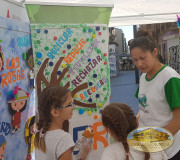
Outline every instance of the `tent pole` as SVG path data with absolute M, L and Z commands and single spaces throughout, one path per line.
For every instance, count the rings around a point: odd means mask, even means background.
M 139 71 L 137 67 L 135 65 L 135 76 L 136 84 L 139 84 Z M 133 25 L 133 29 L 134 37 L 134 39 L 137 32 L 137 25 Z

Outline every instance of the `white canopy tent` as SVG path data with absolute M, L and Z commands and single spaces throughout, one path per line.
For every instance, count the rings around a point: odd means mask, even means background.
M 115 0 L 100 0 L 102 1 L 94 0 L 37 0 L 26 0 L 26 2 L 41 2 L 45 3 L 48 2 L 60 4 L 61 3 L 69 3 L 77 5 L 83 5 L 81 4 L 90 5 L 94 4 L 101 5 L 114 5 L 111 16 L 109 25 L 110 27 L 115 26 L 113 27 L 126 25 L 147 24 L 157 23 L 170 22 L 175 22 L 176 20 L 176 14 L 180 14 L 180 0 L 170 0 L 172 1 L 166 0 Z M 15 0 L 22 4 L 25 0 Z M 9 1 L 15 1 L 13 0 L 6 0 Z

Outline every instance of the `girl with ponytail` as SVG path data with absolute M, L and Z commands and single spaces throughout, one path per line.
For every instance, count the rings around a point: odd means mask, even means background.
M 140 79 L 138 88 L 135 96 L 139 99 L 139 112 L 137 116 L 139 124 L 139 127 L 150 126 L 154 126 L 164 128 L 171 132 L 174 136 L 174 140 L 173 144 L 169 148 L 165 150 L 169 160 L 180 160 L 180 100 L 180 75 L 172 68 L 162 63 L 162 62 L 159 58 L 159 54 L 156 45 L 155 40 L 148 32 L 140 29 L 137 33 L 135 38 L 129 41 L 128 43 L 133 61 L 136 66 L 142 73 Z
M 108 133 L 115 139 L 115 143 L 111 144 L 107 147 L 103 153 L 101 160 L 167 160 L 167 158 L 164 152 L 152 153 L 145 153 L 134 149 L 128 145 L 127 141 L 127 137 L 130 132 L 137 128 L 138 124 L 137 125 L 136 117 L 130 107 L 125 104 L 119 103 L 111 103 L 105 107 L 102 113 L 102 122 Z
M 38 160 L 72 160 L 72 152 L 75 144 L 71 136 L 67 131 L 66 133 L 68 127 L 67 126 L 65 131 L 64 126 L 64 122 L 67 122 L 72 117 L 75 106 L 73 103 L 73 99 L 69 90 L 60 86 L 49 86 L 43 90 L 39 96 L 38 101 L 38 105 L 39 119 L 37 125 L 38 128 L 35 137 L 35 149 L 36 147 L 35 155 L 35 159 Z M 81 159 L 85 160 L 86 157 L 90 150 L 90 146 L 85 146 L 79 153 Z

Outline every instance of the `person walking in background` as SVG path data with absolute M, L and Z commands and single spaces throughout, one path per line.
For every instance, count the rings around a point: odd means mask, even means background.
M 138 124 L 137 125 L 136 117 L 130 107 L 125 104 L 117 103 L 112 103 L 108 105 L 107 105 L 102 112 L 102 122 L 108 133 L 115 139 L 115 143 L 109 145 L 103 152 L 101 160 L 152 160 L 167 160 L 167 158 L 166 154 L 162 151 L 163 152 L 149 153 L 145 153 L 134 149 L 128 145 L 127 141 L 127 137 L 130 132 L 137 128 Z
M 136 96 L 139 100 L 139 112 L 137 116 L 139 123 L 139 127 L 148 126 L 153 126 L 162 127 L 166 129 L 171 132 L 174 136 L 174 142 L 172 146 L 166 150 L 167 155 L 170 160 L 179 160 L 180 158 L 180 98 L 180 76 L 175 70 L 168 66 L 161 63 L 158 59 L 158 51 L 155 45 L 155 41 L 152 36 L 149 35 L 147 31 L 139 30 L 135 38 L 129 41 L 130 52 L 135 65 L 142 73 L 140 80 L 139 86 L 136 93 Z
M 122 65 L 122 70 L 125 71 L 126 67 L 126 63 L 124 59 Z
M 36 160 L 72 160 L 72 152 L 75 145 L 71 136 L 70 133 L 65 132 L 62 128 L 63 128 L 63 122 L 67 120 L 71 119 L 75 106 L 73 103 L 73 99 L 71 95 L 71 93 L 68 89 L 58 86 L 49 86 L 42 91 L 38 99 L 39 120 L 37 124 L 38 129 L 36 134 L 35 137 L 35 149 L 36 147 L 35 156 Z M 80 150 L 79 154 L 80 154 L 79 158 L 85 160 L 90 150 L 92 144 L 90 143 L 88 144 L 83 146 L 82 150 Z

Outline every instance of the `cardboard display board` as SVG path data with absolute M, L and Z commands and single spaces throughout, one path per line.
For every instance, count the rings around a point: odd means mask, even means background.
M 28 53 L 31 49 L 30 32 L 29 24 L 13 20 L 0 17 L 0 93 L 0 130 L 0 150 L 5 147 L 4 153 L 0 153 L 5 159 L 14 159 L 19 160 L 26 159 L 28 152 L 28 146 L 25 139 L 31 136 L 29 128 L 27 128 L 31 126 L 27 123 L 26 134 L 25 136 L 25 125 L 29 117 L 35 115 L 35 106 L 34 101 L 35 93 L 33 87 L 31 90 L 29 87 L 29 73 L 31 65 L 33 65 Z M 32 51 L 31 53 L 31 59 L 32 57 Z
M 49 5 L 37 4 L 26 4 L 26 8 L 31 22 L 31 32 L 36 78 L 36 83 L 37 97 L 43 89 L 50 85 L 59 85 L 67 88 L 71 91 L 76 107 L 74 110 L 73 116 L 70 122 L 69 132 L 73 135 L 72 136 L 75 143 L 81 137 L 83 132 L 87 126 L 91 125 L 95 132 L 93 150 L 89 156 L 89 159 L 100 159 L 102 152 L 108 143 L 105 137 L 106 131 L 102 126 L 101 117 L 101 113 L 104 106 L 109 103 L 110 93 L 110 74 L 108 58 L 108 46 L 109 32 L 107 23 L 109 19 L 111 11 L 111 8 L 99 7 L 68 6 Z M 75 155 L 79 152 L 75 150 L 73 153 Z M 46 13 L 47 11 L 51 11 L 49 16 Z M 66 14 L 66 18 L 62 16 Z M 62 14 L 58 13 L 62 12 Z
M 85 126 L 94 124 L 94 122 L 99 121 L 101 111 L 104 105 L 109 103 L 110 89 L 110 78 L 108 58 L 108 30 L 107 26 L 103 25 L 78 25 L 43 24 L 39 25 L 31 25 L 32 44 L 33 46 L 35 67 L 36 79 L 36 84 L 37 94 L 39 94 L 42 89 L 50 85 L 60 85 L 66 87 L 71 91 L 74 98 L 74 103 L 76 106 L 73 117 L 70 124 L 71 125 L 70 130 L 74 137 L 74 141 L 78 140 L 77 132 L 85 129 Z M 77 129 L 80 127 L 84 127 L 83 129 Z
M 37 85 L 37 93 L 40 93 L 42 89 L 46 87 L 51 84 L 65 86 L 71 90 L 75 99 L 74 103 L 82 108 L 77 107 L 76 110 L 80 113 L 88 111 L 95 112 L 99 110 L 109 99 L 110 91 L 109 69 L 107 52 L 108 50 L 107 40 L 108 34 L 108 28 L 104 26 L 72 25 L 71 26 L 65 25 L 31 25 L 31 30 L 33 45 L 35 68 L 36 77 Z M 83 110 L 83 107 L 90 108 Z

